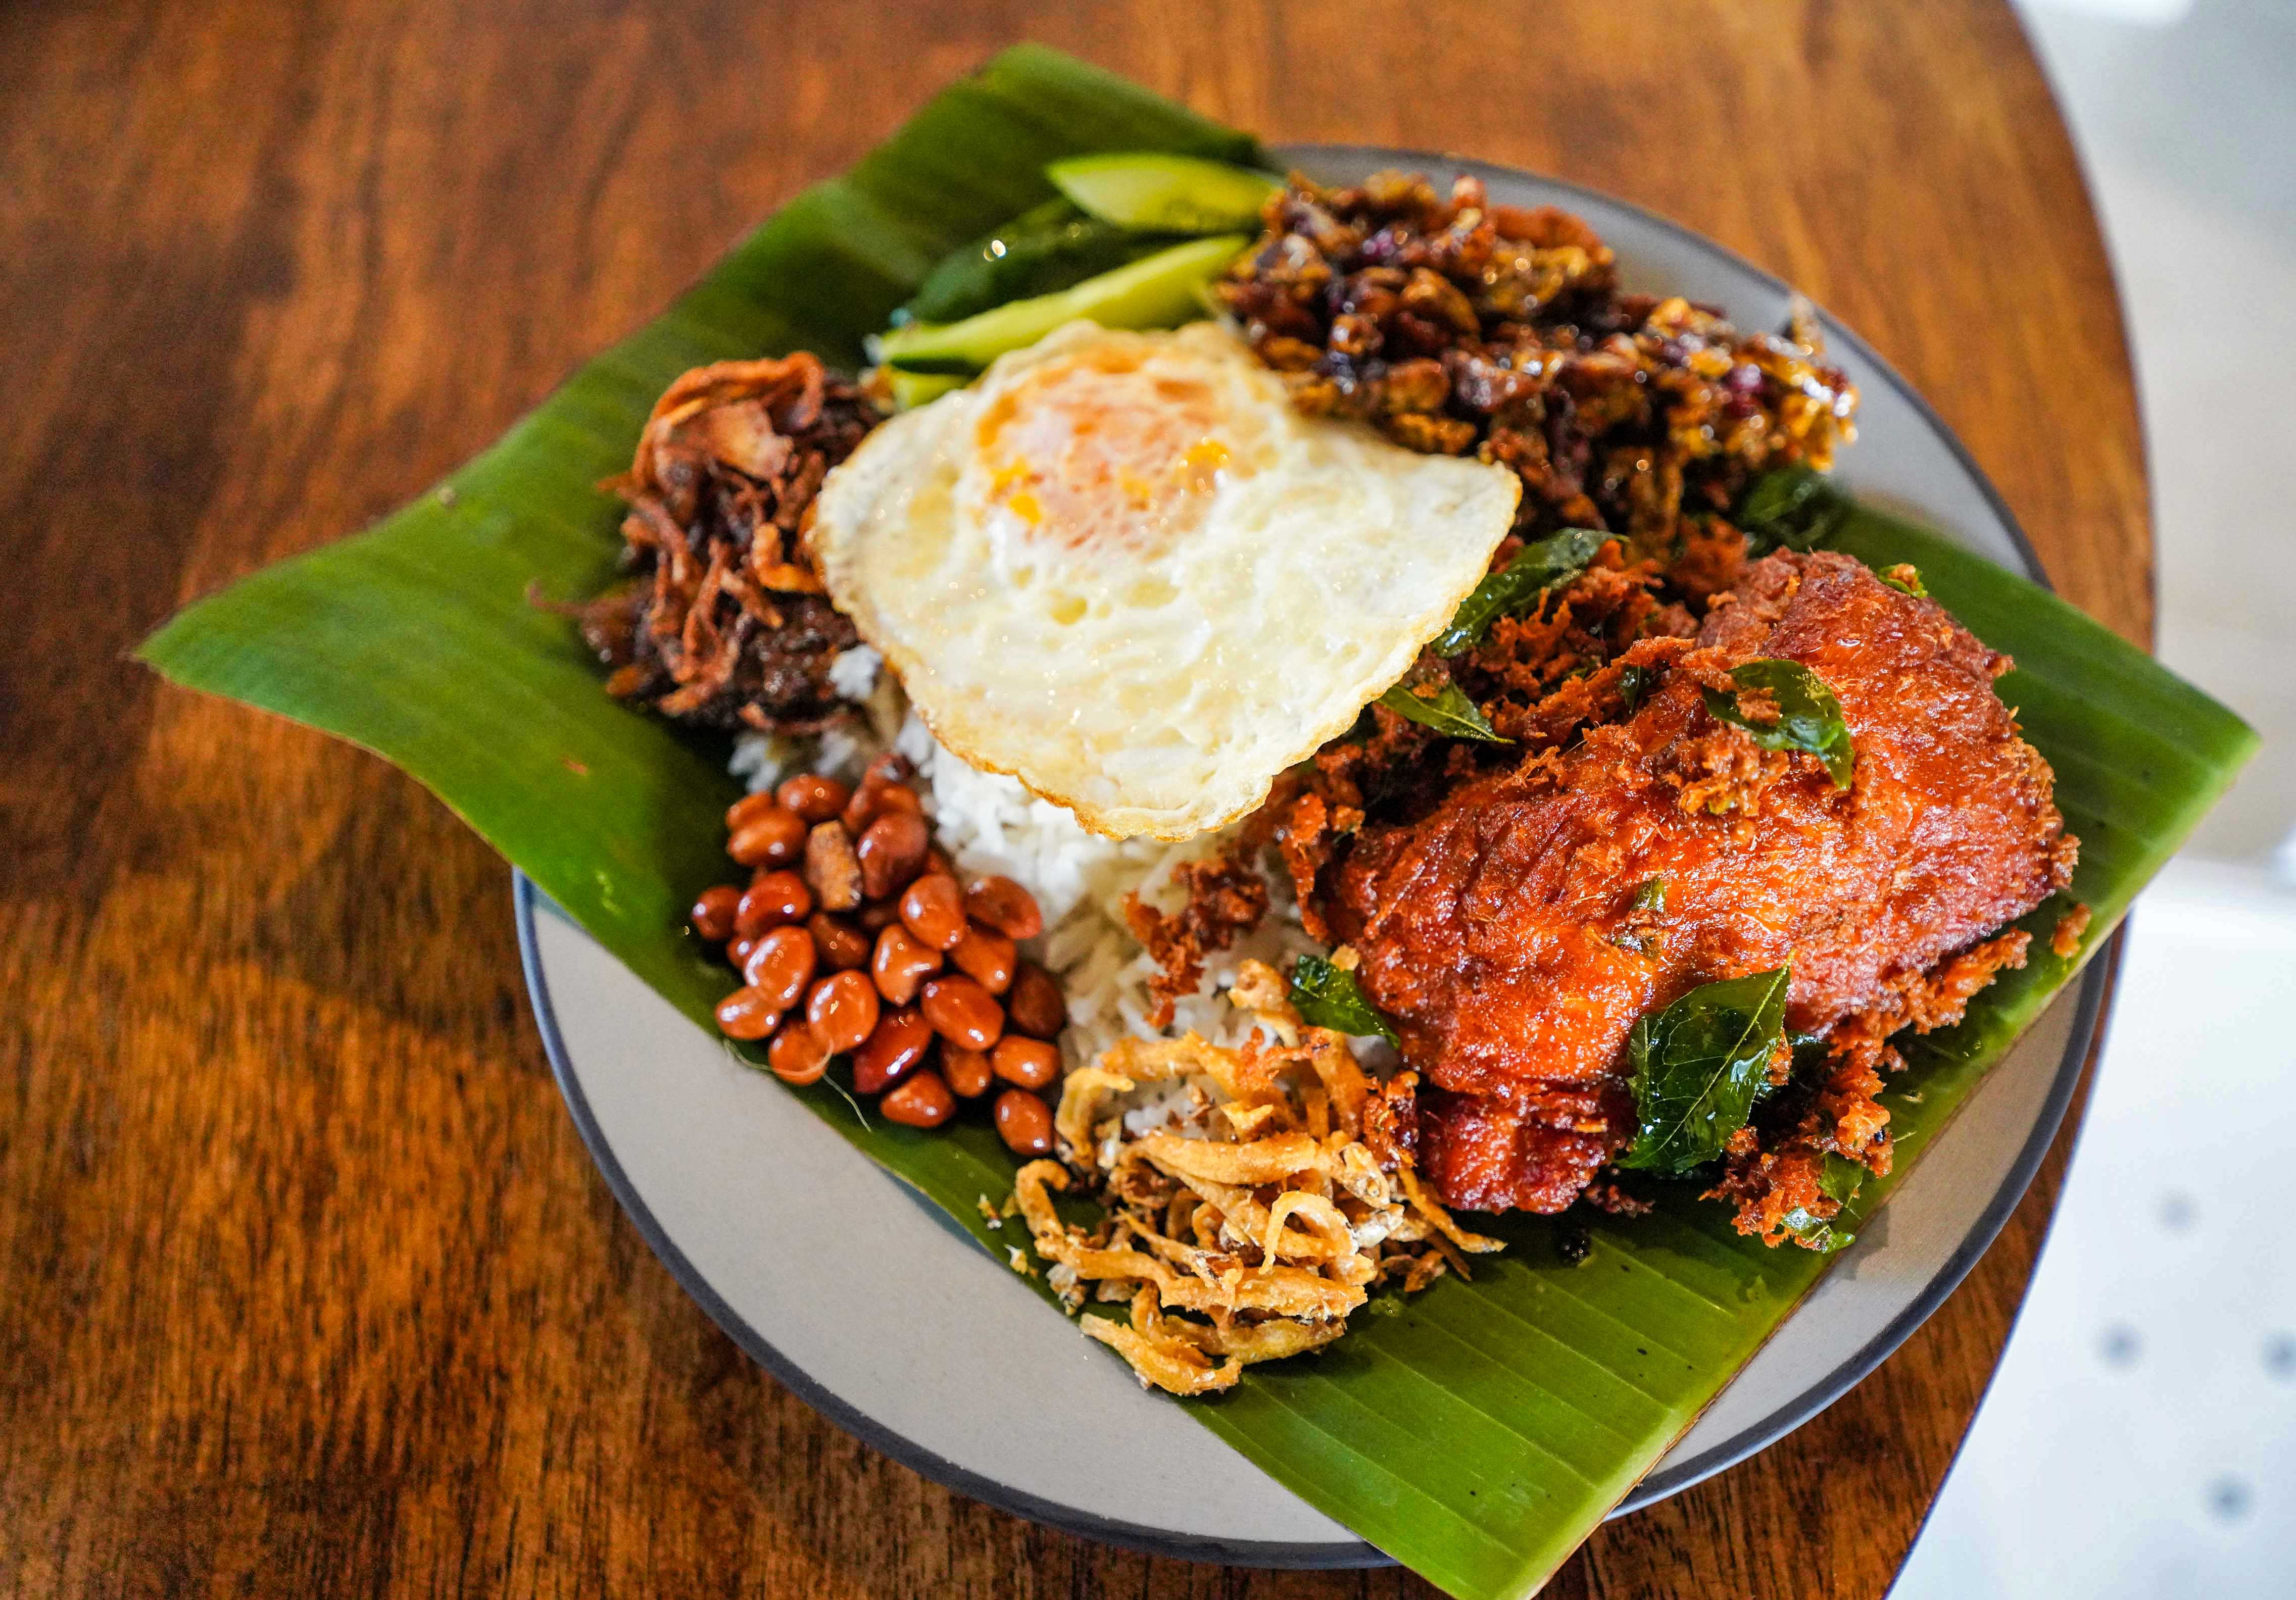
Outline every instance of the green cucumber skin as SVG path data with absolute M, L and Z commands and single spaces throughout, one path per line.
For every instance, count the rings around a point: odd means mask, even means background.
M 912 324 L 886 335 L 882 346 L 885 363 L 895 370 L 946 375 L 966 363 L 981 370 L 1000 355 L 1031 345 L 1066 322 L 1081 319 L 1119 330 L 1171 327 L 1206 314 L 1201 290 L 1250 244 L 1248 237 L 1238 234 L 1189 241 L 1054 294 L 1011 303 L 952 324 L 930 327 Z
M 908 320 L 926 323 L 952 323 L 1011 302 L 1055 292 L 1145 256 L 1177 240 L 1134 232 L 1086 214 L 1062 197 L 1040 205 L 947 256 L 931 270 L 904 310 Z
M 1250 169 L 1186 157 L 1156 153 L 1084 156 L 1054 163 L 1046 168 L 1046 176 L 1071 201 L 1093 216 L 1130 230 L 1202 233 L 1257 229 L 1262 205 L 1282 185 L 1275 178 Z
M 968 380 L 961 377 L 932 374 L 914 374 L 895 370 L 890 374 L 890 385 L 895 410 L 904 412 L 926 404 L 946 394 L 964 387 Z

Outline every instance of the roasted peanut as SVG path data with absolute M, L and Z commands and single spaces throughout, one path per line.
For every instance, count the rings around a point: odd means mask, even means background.
M 942 969 L 943 956 L 917 939 L 898 920 L 879 933 L 869 968 L 876 987 L 887 1000 L 896 1005 L 908 1005 L 915 1000 L 919 989 L 925 980 Z
M 808 996 L 806 1018 L 816 1036 L 832 1055 L 851 1051 L 864 1042 L 876 1028 L 882 1010 L 879 994 L 867 977 L 855 970 L 833 974 L 816 983 Z
M 914 880 L 903 894 L 899 904 L 901 919 L 920 940 L 936 950 L 948 951 L 964 936 L 967 925 L 962 904 L 962 896 L 955 879 L 941 874 L 928 874 Z
M 831 1056 L 802 1017 L 792 1017 L 775 1034 L 767 1050 L 769 1068 L 785 1082 L 800 1086 L 816 1082 L 824 1073 Z
M 994 1075 L 1022 1089 L 1039 1090 L 1048 1087 L 1061 1076 L 1061 1059 L 1058 1048 L 1049 1042 L 1010 1033 L 996 1042 L 989 1057 Z
M 818 954 L 813 938 L 802 926 L 783 926 L 759 935 L 742 970 L 749 984 L 766 995 L 777 1009 L 787 1011 L 804 995 L 816 973 Z
M 890 1122 L 917 1128 L 934 1128 L 947 1121 L 955 1111 L 955 1101 L 945 1082 L 931 1069 L 920 1071 L 890 1090 L 879 1102 L 879 1110 Z
M 849 970 L 867 966 L 873 947 L 869 937 L 845 918 L 817 910 L 807 920 L 806 927 L 815 942 L 823 967 L 832 971 Z
M 733 1039 L 750 1041 L 767 1037 L 781 1022 L 781 1014 L 764 995 L 752 987 L 745 986 L 728 995 L 716 1008 L 716 1019 L 722 1032 Z
M 714 943 L 722 943 L 733 937 L 736 930 L 734 919 L 742 891 L 730 885 L 718 885 L 704 890 L 697 898 L 689 913 L 691 925 L 701 938 Z
M 797 859 L 804 844 L 806 823 L 792 812 L 770 802 L 730 837 L 726 851 L 730 857 L 742 865 L 754 868 L 783 866 Z
M 1001 995 L 1009 989 L 1014 977 L 1017 954 L 1013 940 L 996 931 L 974 923 L 947 952 L 952 964 L 980 983 L 993 995 Z
M 914 793 L 906 785 L 906 763 L 890 753 L 873 763 L 843 809 L 842 819 L 857 837 L 879 815 L 889 809 L 917 810 L 920 804 Z
M 882 808 L 878 800 L 879 789 L 865 780 L 857 788 L 841 811 L 840 819 L 847 829 L 857 837 L 866 829 L 875 819 Z
M 810 825 L 837 818 L 848 802 L 847 786 L 833 778 L 816 774 L 799 774 L 783 781 L 775 794 L 780 804 Z
M 1042 967 L 1028 960 L 1021 960 L 1006 1001 L 1013 1028 L 1038 1039 L 1055 1039 L 1067 1024 L 1065 1003 L 1058 983 Z
M 914 879 L 923 861 L 930 842 L 928 827 L 920 812 L 895 810 L 883 812 L 869 823 L 856 843 L 863 892 L 870 900 L 882 900 L 894 894 Z
M 1049 1154 L 1054 1145 L 1054 1121 L 1048 1106 L 1036 1095 L 1021 1089 L 1008 1089 L 999 1095 L 993 1107 L 994 1124 L 1001 1139 L 1013 1153 L 1026 1156 L 1040 1156 Z
M 944 1041 L 942 1044 L 940 1071 L 945 1080 L 955 1093 L 965 1098 L 976 1098 L 988 1090 L 994 1080 L 989 1057 L 984 1052 L 962 1047 Z
M 1043 931 L 1043 919 L 1040 907 L 1027 889 L 1008 877 L 992 876 L 979 879 L 965 894 L 964 904 L 967 916 L 1015 941 L 1034 937 Z
M 1004 1016 L 993 997 L 974 979 L 962 976 L 947 976 L 928 981 L 920 992 L 919 1007 L 926 1019 L 943 1038 L 964 1048 L 985 1050 L 996 1046 L 1003 1032 Z
M 873 1094 L 882 1091 L 925 1059 L 936 1041 L 932 1029 L 914 1008 L 903 1008 L 885 1010 L 867 1039 L 853 1055 L 853 1087 L 857 1093 Z
M 753 939 L 771 928 L 804 920 L 813 909 L 812 894 L 798 874 L 784 869 L 761 873 L 739 899 L 735 919 L 736 932 Z
M 842 812 L 849 829 L 857 822 L 862 831 L 883 815 L 902 813 L 921 814 L 922 803 L 913 790 L 898 784 L 861 791 Z
M 725 815 L 725 825 L 729 836 L 739 833 L 758 818 L 778 806 L 777 798 L 770 792 L 758 792 L 745 795 L 730 806 Z

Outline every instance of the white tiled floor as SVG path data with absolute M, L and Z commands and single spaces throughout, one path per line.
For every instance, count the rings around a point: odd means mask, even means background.
M 2164 876 L 2135 921 L 2110 1054 L 2095 1087 L 2081 1144 L 2042 1264 L 1997 1380 L 1896 1593 L 1897 1600 L 2106 1600 L 2207 1596 L 2230 1600 L 2296 1594 L 2296 1237 L 2284 1227 L 2286 1152 L 2296 1140 L 2296 1043 L 2280 1013 L 2296 967 L 2296 915 L 2240 872 L 2188 861 Z
M 2087 164 L 2131 321 L 2151 451 L 2160 543 L 2161 654 L 2255 723 L 2267 742 L 2244 780 L 2138 907 L 2114 1027 L 2057 1221 L 1994 1386 L 1898 1586 L 1894 1600 L 2134 1600 L 2296 1596 L 2296 1249 L 2284 1200 L 2296 1138 L 2296 673 L 2288 664 L 2296 601 L 2296 0 L 2029 0 L 2028 20 Z

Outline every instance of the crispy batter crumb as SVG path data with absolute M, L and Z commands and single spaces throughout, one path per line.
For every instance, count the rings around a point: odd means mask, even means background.
M 1581 1196 L 1582 1200 L 1593 1208 L 1609 1214 L 1630 1218 L 1646 1215 L 1655 1209 L 1655 1203 L 1628 1195 L 1614 1182 L 1598 1181 L 1589 1185 Z
M 1185 898 L 1178 912 L 1162 913 L 1134 894 L 1126 896 L 1125 911 L 1128 925 L 1161 969 L 1150 984 L 1156 1007 L 1152 1020 L 1159 1029 L 1170 1024 L 1177 999 L 1194 992 L 1201 982 L 1205 957 L 1228 947 L 1239 936 L 1257 927 L 1269 908 L 1268 885 L 1244 849 L 1176 867 L 1171 878 Z
M 1839 1206 L 1818 1188 L 1825 1155 L 1856 1161 L 1878 1176 L 1890 1172 L 1893 1155 L 1889 1111 L 1879 1103 L 1883 1071 L 1896 1071 L 1904 1062 L 1887 1040 L 1903 1027 L 1923 1034 L 1960 1022 L 1970 1000 L 2002 972 L 2023 966 L 2030 936 L 2011 928 L 1932 967 L 1890 980 L 1883 998 L 1874 1006 L 1838 1024 L 1831 1034 L 1826 1074 L 1799 1120 L 1784 1133 L 1767 1136 L 1754 1126 L 1741 1130 L 1726 1149 L 1722 1176 L 1706 1196 L 1736 1203 L 1736 1231 L 1776 1245 L 1790 1237 L 1813 1244 L 1787 1229 L 1783 1219 L 1796 1212 L 1821 1220 L 1833 1217 Z
M 2077 903 L 2058 920 L 2052 933 L 2050 945 L 2053 953 L 2062 959 L 2070 959 L 2079 953 L 2081 943 L 2092 919 L 2092 910 L 2087 903 Z
M 1763 1149 L 1754 1131 L 1749 1127 L 1734 1135 L 1725 1153 L 1725 1176 L 1704 1197 L 1736 1201 L 1739 1209 L 1734 1223 L 1738 1232 L 1775 1245 L 1796 1236 L 1788 1229 L 1785 1220 L 1796 1211 L 1822 1221 L 1837 1215 L 1841 1206 L 1822 1189 L 1824 1151 L 1810 1140 L 1797 1138 L 1770 1149 Z
M 1672 767 L 1660 774 L 1662 780 L 1678 790 L 1677 804 L 1685 813 L 1721 815 L 1734 812 L 1743 820 L 1759 815 L 1764 796 L 1792 771 L 1792 758 L 1788 753 L 1764 749 L 1754 744 L 1742 730 L 1724 724 L 1705 734 L 1684 741 L 1676 753 Z
M 1705 603 L 1733 590 L 1742 578 L 1749 555 L 1748 542 L 1743 533 L 1718 516 L 1692 525 L 1683 537 L 1682 552 L 1667 572 L 1669 585 L 1693 601 Z

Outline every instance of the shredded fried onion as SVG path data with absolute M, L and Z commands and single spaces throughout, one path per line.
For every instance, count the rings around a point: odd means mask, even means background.
M 1088 1299 L 1128 1303 L 1129 1317 L 1082 1316 L 1082 1331 L 1121 1354 L 1143 1383 L 1184 1397 L 1232 1388 L 1246 1366 L 1316 1350 L 1345 1334 L 1348 1318 L 1383 1283 L 1415 1292 L 1449 1269 L 1468 1277 L 1465 1255 L 1500 1249 L 1502 1242 L 1465 1231 L 1418 1185 L 1406 1152 L 1365 1143 L 1365 1112 L 1379 1097 L 1341 1034 L 1303 1024 L 1272 968 L 1247 961 L 1229 998 L 1259 1024 L 1242 1049 L 1217 1048 L 1193 1033 L 1177 1039 L 1128 1039 L 1065 1080 L 1055 1122 L 1066 1161 L 1035 1160 L 1017 1174 L 1014 1204 L 1070 1311 L 1080 1313 Z M 1148 1085 L 1165 1085 L 1171 1098 L 1160 1127 L 1128 1128 L 1125 1101 Z M 1062 1220 L 1053 1197 L 1075 1189 L 1100 1201 L 1103 1215 L 1090 1229 Z

